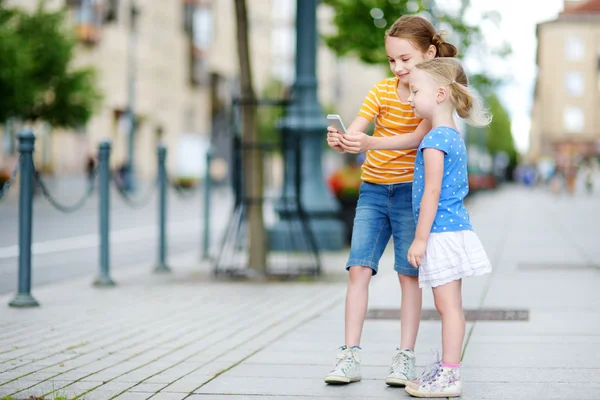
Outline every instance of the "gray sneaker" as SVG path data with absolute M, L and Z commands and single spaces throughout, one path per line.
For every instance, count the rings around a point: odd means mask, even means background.
M 336 358 L 336 362 L 333 368 L 326 376 L 324 380 L 329 384 L 345 384 L 360 381 L 362 377 L 360 367 L 360 353 L 361 349 L 357 347 L 352 348 L 345 346 L 340 347 Z
M 403 387 L 416 378 L 416 370 L 415 366 L 416 362 L 416 358 L 413 350 L 409 349 L 396 349 L 392 359 L 392 363 L 390 369 L 390 373 L 386 379 L 386 384 L 392 386 L 399 387 Z

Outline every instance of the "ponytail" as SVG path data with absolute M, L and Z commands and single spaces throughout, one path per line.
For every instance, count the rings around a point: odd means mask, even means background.
M 436 57 L 455 57 L 458 52 L 457 48 L 451 44 L 446 42 L 443 38 L 440 33 L 436 33 L 432 39 L 432 44 L 436 47 L 437 51 Z
M 450 93 L 450 99 L 459 117 L 466 120 L 467 123 L 473 126 L 487 126 L 491 121 L 492 117 L 488 110 L 484 108 L 478 96 L 473 92 L 469 86 L 467 76 L 461 63 L 457 59 L 440 57 L 424 61 L 419 63 L 414 67 L 428 73 L 436 81 L 449 87 Z

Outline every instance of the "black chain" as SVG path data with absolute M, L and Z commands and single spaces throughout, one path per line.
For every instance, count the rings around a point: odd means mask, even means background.
M 19 164 L 17 164 L 14 169 L 8 181 L 4 182 L 3 184 L 0 188 L 0 201 L 4 200 L 6 194 L 16 179 L 16 177 L 18 173 L 19 168 Z
M 155 181 L 150 185 L 147 192 L 142 196 L 136 198 L 132 198 L 127 192 L 123 186 L 117 181 L 115 174 L 113 174 L 112 179 L 118 192 L 123 200 L 132 208 L 141 208 L 145 207 L 149 203 L 152 198 L 158 182 Z
M 43 195 L 53 207 L 62 212 L 67 213 L 71 213 L 76 211 L 82 208 L 90 197 L 92 196 L 95 190 L 95 180 L 97 173 L 97 169 L 94 170 L 90 177 L 88 184 L 88 188 L 81 199 L 74 203 L 70 205 L 64 205 L 58 202 L 51 194 L 38 171 L 34 168 L 34 177 L 36 181 L 40 187 Z

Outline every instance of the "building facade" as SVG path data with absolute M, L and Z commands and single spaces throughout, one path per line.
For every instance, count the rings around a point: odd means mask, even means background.
M 530 153 L 533 157 L 552 156 L 560 163 L 572 163 L 581 158 L 598 154 L 600 136 L 600 0 L 565 0 L 565 9 L 556 20 L 542 23 L 537 25 L 538 50 L 537 57 L 538 71 L 532 115 L 532 125 L 530 143 Z
M 36 127 L 36 166 L 54 174 L 82 172 L 88 157 L 95 154 L 99 140 L 109 140 L 113 143 L 112 162 L 115 168 L 127 162 L 128 124 L 125 112 L 131 100 L 139 122 L 134 144 L 135 170 L 144 178 L 153 177 L 156 171 L 156 144 L 162 140 L 169 148 L 169 170 L 174 175 L 199 174 L 200 163 L 194 154 L 203 151 L 213 135 L 214 116 L 219 107 L 227 106 L 234 94 L 238 73 L 234 0 L 46 0 L 46 8 L 68 7 L 69 19 L 77 33 L 80 43 L 76 50 L 75 66 L 93 66 L 99 71 L 99 84 L 104 97 L 102 107 L 87 125 L 77 132 L 60 130 L 41 125 Z M 286 86 L 293 84 L 295 44 L 295 0 L 253 0 L 248 2 L 252 70 L 256 92 L 259 97 L 274 79 Z M 339 60 L 323 45 L 319 45 L 318 61 L 319 96 L 323 105 L 338 112 L 347 122 L 354 118 L 366 93 L 376 81 L 386 76 L 385 66 L 368 67 L 353 58 Z M 16 157 L 14 134 L 19 128 L 17 123 L 4 125 L 0 153 L 0 167 Z M 331 29 L 331 10 L 320 6 L 318 16 L 320 29 Z M 6 4 L 31 9 L 37 6 L 39 0 L 8 0 Z M 132 34 L 132 22 L 135 18 L 135 28 Z

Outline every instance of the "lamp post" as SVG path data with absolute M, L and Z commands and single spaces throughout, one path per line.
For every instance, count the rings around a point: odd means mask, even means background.
M 128 130 L 127 135 L 127 154 L 125 180 L 125 190 L 132 191 L 135 187 L 134 153 L 136 128 L 135 105 L 135 92 L 136 70 L 136 59 L 135 55 L 137 34 L 137 19 L 139 15 L 139 10 L 136 5 L 134 0 L 130 1 L 130 26 L 128 42 L 127 79 L 128 94 L 127 99 L 127 106 L 126 113 L 128 122 L 127 126 Z
M 322 170 L 322 157 L 326 131 L 326 122 L 317 97 L 318 84 L 316 74 L 317 38 L 317 28 L 316 11 L 318 0 L 297 0 L 296 31 L 296 73 L 292 94 L 292 102 L 281 124 L 283 135 L 289 136 L 290 140 L 285 140 L 292 146 L 299 145 L 301 149 L 300 154 L 300 199 L 303 207 L 308 216 L 310 226 L 316 242 L 320 250 L 338 250 L 344 247 L 344 226 L 337 216 L 340 207 L 325 185 Z M 291 224 L 289 218 L 298 218 L 280 211 L 280 221 L 272 227 L 269 233 L 269 245 L 272 250 L 297 250 L 290 237 L 301 237 L 300 224 Z M 285 158 L 286 166 L 286 174 L 284 181 L 282 204 L 294 192 L 296 178 L 293 172 L 296 164 L 293 150 L 288 147 Z M 289 231 L 297 228 L 298 232 Z

